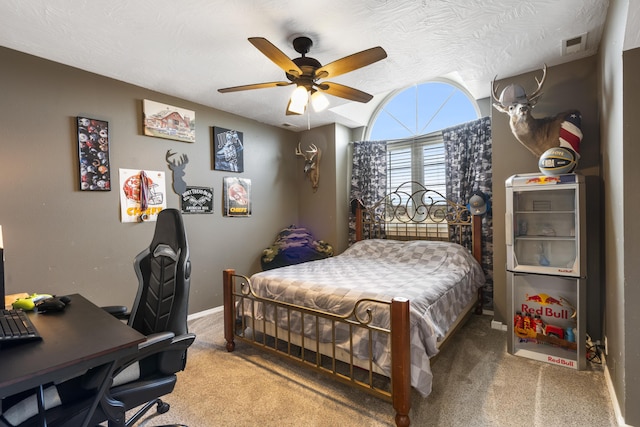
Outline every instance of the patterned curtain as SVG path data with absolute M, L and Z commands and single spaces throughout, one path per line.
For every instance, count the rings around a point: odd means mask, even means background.
M 443 136 L 445 148 L 446 198 L 453 200 L 458 200 L 462 203 L 466 204 L 474 191 L 482 191 L 491 201 L 492 181 L 492 168 L 491 164 L 492 152 L 491 127 L 490 116 L 443 130 Z M 493 239 L 492 214 L 489 209 L 482 219 L 482 264 L 487 280 L 484 291 L 484 308 L 493 309 Z
M 363 202 L 365 206 L 369 206 L 383 198 L 386 192 L 386 177 L 387 145 L 386 141 L 360 141 L 353 143 L 353 161 L 351 181 L 350 201 L 359 200 Z M 351 210 L 349 221 L 349 243 L 355 242 L 355 218 L 353 210 Z

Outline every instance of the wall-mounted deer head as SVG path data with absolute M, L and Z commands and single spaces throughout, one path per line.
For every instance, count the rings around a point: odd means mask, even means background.
M 494 101 L 493 105 L 497 110 L 510 115 L 510 127 L 513 134 L 519 142 L 523 144 L 530 152 L 539 157 L 548 149 L 562 146 L 573 150 L 579 158 L 579 147 L 582 137 L 580 112 L 576 110 L 567 111 L 554 116 L 537 119 L 531 116 L 531 111 L 542 95 L 541 90 L 546 78 L 547 68 L 544 64 L 543 73 L 541 80 L 535 78 L 538 87 L 528 96 L 522 86 L 515 84 L 508 85 L 501 93 L 499 98 L 497 94 L 498 87 L 495 82 L 497 77 L 492 81 L 492 97 Z
M 317 189 L 319 184 L 320 164 L 321 150 L 317 148 L 316 144 L 311 144 L 306 152 L 303 152 L 300 147 L 300 142 L 296 149 L 295 155 L 305 158 L 304 168 L 304 172 L 306 176 L 310 179 L 314 193 Z

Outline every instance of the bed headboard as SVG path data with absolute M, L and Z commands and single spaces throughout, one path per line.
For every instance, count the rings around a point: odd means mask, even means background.
M 481 216 L 472 216 L 467 206 L 448 200 L 438 191 L 428 189 L 418 182 L 409 181 L 400 185 L 371 206 L 364 206 L 360 201 L 356 201 L 355 211 L 356 233 L 356 241 L 375 238 L 385 238 L 399 240 L 431 240 L 452 241 L 465 246 L 464 237 L 466 233 L 471 233 L 471 247 L 467 247 L 477 260 L 481 263 Z

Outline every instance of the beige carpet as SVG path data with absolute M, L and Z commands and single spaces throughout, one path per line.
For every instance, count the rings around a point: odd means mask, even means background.
M 278 357 L 262 353 L 246 344 L 238 343 L 234 353 L 225 351 L 222 329 L 222 313 L 216 313 L 190 322 L 190 330 L 197 334 L 197 340 L 189 351 L 187 369 L 180 374 L 176 388 L 165 400 L 172 405 L 170 411 L 162 415 L 149 415 L 137 425 L 147 427 L 181 422 L 191 427 L 232 426 L 393 426 L 394 414 L 390 404 L 330 380 L 323 376 L 289 364 Z M 506 351 L 506 333 L 490 328 L 490 316 L 473 316 L 444 349 L 433 364 L 434 380 L 432 395 L 424 399 L 414 391 L 411 414 L 412 426 L 521 426 L 532 427 L 565 426 L 612 426 L 616 424 L 601 365 L 591 365 L 583 372 L 508 355 Z

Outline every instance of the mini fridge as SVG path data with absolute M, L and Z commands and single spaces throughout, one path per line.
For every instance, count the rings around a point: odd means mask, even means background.
M 575 369 L 584 369 L 586 365 L 586 269 L 585 190 L 584 177 L 578 174 L 566 174 L 555 176 L 535 174 L 521 174 L 510 177 L 506 182 L 506 206 L 507 296 L 509 312 L 512 318 L 508 323 L 508 351 L 512 354 Z

